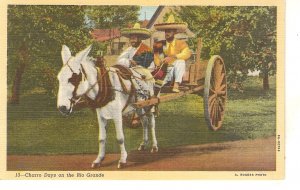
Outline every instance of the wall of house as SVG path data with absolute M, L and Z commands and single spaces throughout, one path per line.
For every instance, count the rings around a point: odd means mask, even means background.
M 107 46 L 107 50 L 106 54 L 109 55 L 118 55 L 122 53 L 122 51 L 128 47 L 129 42 L 128 38 L 127 38 L 123 36 L 121 36 L 121 37 L 113 39 L 111 45 L 109 45 Z

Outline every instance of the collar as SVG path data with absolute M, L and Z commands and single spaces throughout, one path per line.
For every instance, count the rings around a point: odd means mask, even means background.
M 174 48 L 176 41 L 175 43 L 176 39 L 175 39 L 170 43 L 167 41 L 166 40 L 166 45 L 169 46 L 171 44 Z

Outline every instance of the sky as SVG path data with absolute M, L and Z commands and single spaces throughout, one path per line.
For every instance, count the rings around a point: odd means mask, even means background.
M 156 10 L 158 6 L 142 6 L 140 10 L 140 13 L 139 20 L 144 20 L 145 18 L 145 12 L 146 14 L 146 19 L 149 20 L 150 20 Z

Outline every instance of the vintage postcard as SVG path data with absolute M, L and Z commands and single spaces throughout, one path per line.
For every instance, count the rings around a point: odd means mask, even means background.
M 147 1 L 84 1 L 80 3 L 76 1 L 11 1 L 2 2 L 1 11 L 1 84 L 0 179 L 67 179 L 72 180 L 91 179 L 95 180 L 110 179 L 186 180 L 195 179 L 283 179 L 285 174 L 284 159 L 285 154 L 284 111 L 284 22 L 285 6 L 283 0 L 217 1 L 212 2 L 176 1 L 153 2 Z

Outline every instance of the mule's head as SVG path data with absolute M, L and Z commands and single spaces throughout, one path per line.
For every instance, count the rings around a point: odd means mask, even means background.
M 75 102 L 77 93 L 76 93 L 78 88 L 80 84 L 83 80 L 83 74 L 81 68 L 81 62 L 86 59 L 91 49 L 91 46 L 90 46 L 76 54 L 75 57 L 71 55 L 71 53 L 69 49 L 65 44 L 64 46 L 63 44 L 61 53 L 63 64 L 63 65 L 60 71 L 57 76 L 57 78 L 59 82 L 59 87 L 57 99 L 57 107 L 60 112 L 64 115 L 68 115 L 72 112 L 73 106 Z

